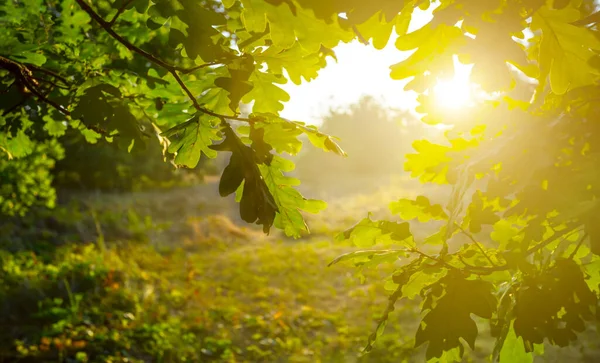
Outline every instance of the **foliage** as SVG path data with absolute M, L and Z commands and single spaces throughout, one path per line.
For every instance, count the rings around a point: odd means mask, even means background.
M 405 88 L 419 93 L 417 110 L 425 123 L 449 125 L 444 145 L 422 140 L 414 143 L 415 153 L 408 156 L 405 168 L 421 182 L 450 185 L 453 191 L 446 205 L 437 205 L 424 196 L 392 205 L 398 220 L 380 221 L 367 218 L 340 236 L 373 249 L 339 258 L 370 266 L 393 261 L 398 269 L 390 275 L 392 292 L 388 306 L 368 344 L 370 350 L 399 298 L 422 296 L 423 322 L 417 330 L 416 344 L 428 344 L 427 357 L 444 361 L 461 360 L 465 342 L 473 348 L 479 331 L 471 314 L 488 321 L 497 340 L 492 358 L 507 361 L 532 355 L 543 341 L 556 346 L 568 346 L 597 314 L 600 246 L 597 218 L 598 158 L 596 134 L 600 44 L 594 2 L 581 0 L 451 0 L 371 1 L 255 0 L 199 1 L 187 0 L 125 1 L 17 0 L 0 4 L 0 65 L 3 88 L 0 147 L 9 157 L 20 158 L 30 154 L 31 141 L 63 135 L 65 127 L 78 130 L 91 141 L 103 137 L 125 149 L 143 147 L 147 134 L 142 126 L 148 122 L 158 129 L 176 163 L 194 168 L 202 156 L 215 157 L 217 152 L 232 152 L 230 164 L 221 178 L 220 191 L 224 196 L 237 192 L 242 219 L 260 224 L 267 233 L 273 224 L 295 238 L 309 231 L 300 211 L 318 212 L 324 205 L 304 198 L 293 188 L 299 182 L 284 175 L 294 167 L 274 153 L 298 154 L 302 133 L 317 147 L 345 155 L 332 137 L 300 122 L 283 119 L 277 115 L 288 96 L 277 86 L 288 79 L 295 83 L 314 78 L 338 43 L 358 39 L 382 47 L 395 28 L 397 49 L 413 53 L 390 69 L 392 79 L 411 79 Z M 434 104 L 431 91 L 438 80 L 453 77 L 455 59 L 473 65 L 472 78 L 479 86 L 480 101 L 466 112 L 449 116 Z M 416 8 L 432 9 L 433 19 L 421 28 L 407 33 L 411 16 Z M 437 225 L 439 231 L 421 240 L 410 233 L 408 221 Z M 239 101 L 254 103 L 249 117 L 240 117 Z M 232 120 L 248 124 L 233 131 Z M 386 250 L 372 248 L 385 243 Z
M 300 196 L 286 199 L 274 197 L 278 183 L 262 183 L 266 172 L 276 175 L 283 172 L 278 166 L 285 165 L 290 170 L 289 163 L 269 164 L 271 149 L 298 152 L 299 134 L 307 134 L 314 146 L 340 154 L 345 154 L 329 136 L 300 122 L 285 120 L 278 116 L 282 102 L 290 97 L 276 85 L 286 82 L 285 73 L 296 83 L 314 78 L 335 45 L 353 39 L 353 33 L 333 16 L 317 17 L 309 10 L 258 1 L 236 2 L 156 1 L 99 1 L 92 5 L 84 0 L 73 0 L 46 2 L 34 0 L 2 3 L 0 10 L 2 33 L 0 67 L 5 96 L 2 100 L 2 151 L 11 158 L 28 154 L 23 143 L 45 137 L 59 137 L 69 129 L 78 130 L 90 143 L 102 138 L 126 150 L 144 148 L 154 128 L 166 154 L 172 155 L 175 163 L 193 169 L 203 156 L 213 158 L 228 145 L 237 145 L 230 170 L 240 168 L 254 175 L 246 175 L 240 212 L 246 220 L 261 223 L 267 232 L 273 222 L 293 237 L 309 231 L 298 210 L 314 210 L 322 208 L 306 207 L 311 202 Z M 245 136 L 228 130 L 230 121 L 244 122 L 262 131 Z M 250 117 L 239 117 L 241 99 L 253 103 Z M 237 158 L 239 146 L 249 147 L 243 157 Z M 212 143 L 225 139 L 221 149 L 214 150 Z M 289 130 L 289 137 L 272 137 Z M 322 38 L 325 28 L 330 36 Z
M 408 155 L 405 168 L 424 183 L 452 185 L 452 193 L 446 205 L 434 204 L 424 196 L 391 203 L 389 209 L 403 221 L 411 221 L 414 230 L 423 222 L 438 226 L 438 231 L 425 238 L 414 238 L 409 234 L 399 235 L 384 227 L 374 241 L 371 229 L 353 228 L 340 237 L 353 239 L 362 249 L 366 240 L 370 249 L 343 256 L 360 264 L 378 265 L 382 260 L 396 260 L 400 265 L 391 278 L 395 289 L 390 299 L 388 312 L 401 297 L 422 296 L 423 319 L 416 335 L 416 345 L 428 343 L 427 358 L 449 361 L 461 360 L 466 342 L 473 350 L 479 329 L 470 316 L 477 315 L 489 321 L 492 333 L 497 339 L 492 358 L 507 361 L 530 359 L 543 343 L 564 347 L 574 342 L 587 325 L 596 320 L 600 277 L 595 267 L 599 259 L 594 227 L 597 154 L 594 150 L 596 133 L 595 84 L 599 73 L 595 65 L 599 43 L 595 22 L 585 20 L 592 8 L 590 2 L 499 1 L 495 2 L 442 1 L 429 24 L 397 39 L 396 46 L 401 50 L 417 50 L 404 61 L 392 67 L 392 77 L 399 79 L 413 77 L 406 88 L 420 92 L 418 110 L 424 114 L 423 121 L 429 124 L 443 123 L 452 127 L 446 134 L 446 144 L 419 141 L 414 143 L 415 153 Z M 454 116 L 447 116 L 434 105 L 428 92 L 437 80 L 453 77 L 452 55 L 456 53 L 462 62 L 474 64 L 472 78 L 485 92 L 477 105 Z M 537 83 L 532 92 L 526 93 L 532 77 Z M 375 242 L 387 244 L 385 249 L 372 248 Z M 385 226 L 386 221 L 371 221 L 374 225 Z M 366 349 L 370 348 L 377 336 L 373 334 Z M 385 326 L 386 316 L 378 326 Z
M 53 207 L 56 199 L 55 191 L 51 186 L 53 178 L 50 170 L 55 164 L 57 159 L 61 159 L 64 155 L 64 150 L 56 140 L 51 139 L 44 142 L 31 142 L 26 146 L 29 150 L 27 155 L 13 160 L 0 159 L 0 213 L 9 216 L 23 216 L 31 207 L 40 206 Z
M 65 157 L 56 163 L 51 172 L 55 177 L 53 185 L 56 189 L 81 190 L 134 191 L 186 185 L 195 182 L 202 181 L 203 175 L 216 172 L 215 167 L 208 158 L 202 158 L 195 169 L 179 168 L 174 168 L 173 164 L 162 158 L 162 147 L 157 140 L 148 140 L 146 149 L 134 148 L 130 153 L 124 152 L 115 145 L 102 140 L 92 144 L 78 140 L 81 136 L 68 133 L 59 139 L 65 151 Z

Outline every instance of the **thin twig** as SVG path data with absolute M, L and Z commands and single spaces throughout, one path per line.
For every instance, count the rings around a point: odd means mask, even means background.
M 586 238 L 587 238 L 588 234 L 589 233 L 585 232 L 584 233 L 577 245 L 573 252 L 569 255 L 569 259 L 573 259 L 576 254 Z
M 212 66 L 218 65 L 222 65 L 224 63 L 218 62 L 209 62 L 211 63 L 207 63 L 190 68 L 186 68 L 174 66 L 173 68 L 177 71 L 181 72 L 183 74 L 188 74 L 200 69 Z
M 563 236 L 567 236 L 572 233 L 575 232 L 578 227 L 571 229 L 566 228 L 562 231 L 556 232 L 556 234 L 550 237 L 536 245 L 532 247 L 525 252 L 525 256 L 532 254 L 545 247 L 556 240 L 557 239 Z
M 269 34 L 270 30 L 268 23 L 266 28 L 263 32 L 259 33 L 255 33 L 249 38 L 243 41 L 238 44 L 238 48 L 241 49 L 248 45 L 252 44 L 254 42 L 259 40 L 266 35 Z
M 137 53 L 143 56 L 152 62 L 170 71 L 174 70 L 173 66 L 167 63 L 156 57 L 150 53 L 142 49 L 137 47 L 124 38 L 118 34 L 113 30 L 108 22 L 107 22 L 98 14 L 83 0 L 75 0 L 80 7 L 110 35 L 122 44 L 128 49 L 133 52 Z
M 508 269 L 510 268 L 506 265 L 495 265 L 490 267 L 488 266 L 477 266 L 467 263 L 460 255 L 456 255 L 462 263 L 466 266 L 465 270 L 472 273 L 479 275 L 485 274 L 489 274 L 495 272 L 503 271 Z
M 112 27 L 117 20 L 118 18 L 126 9 L 133 1 L 134 0 L 127 0 L 127 1 L 123 3 L 123 4 L 117 11 L 117 13 L 116 13 L 108 24 Z
M 352 28 L 358 39 L 361 43 L 368 46 L 369 44 L 369 43 L 363 36 L 359 31 L 356 25 L 352 25 Z
M 595 12 L 583 18 L 573 22 L 570 24 L 577 26 L 586 26 L 597 23 L 600 21 L 600 12 Z
M 49 99 L 37 89 L 36 85 L 33 84 L 34 79 L 31 72 L 28 67 L 20 63 L 5 57 L 0 56 L 0 67 L 5 69 L 11 73 L 15 78 L 17 83 L 18 83 L 25 87 L 30 92 L 43 102 L 53 107 L 65 115 L 70 115 L 70 112 L 64 108 L 64 107 Z
M 228 119 L 229 120 L 233 120 L 247 122 L 251 122 L 251 120 L 247 118 L 243 118 L 235 116 L 222 115 L 214 112 L 201 106 L 200 105 L 197 100 L 189 89 L 180 77 L 175 70 L 169 71 L 174 77 L 180 86 L 184 91 L 190 99 L 194 107 L 199 111 L 211 116 L 215 117 L 219 119 L 223 122 Z
M 250 122 L 250 119 L 233 116 L 222 115 L 209 110 L 201 106 L 177 73 L 178 70 L 184 74 L 187 70 L 176 67 L 167 63 L 156 57 L 152 54 L 134 45 L 114 31 L 108 22 L 107 22 L 98 14 L 83 0 L 76 0 L 80 7 L 87 13 L 110 35 L 131 51 L 136 53 L 144 57 L 153 63 L 163 68 L 173 75 L 180 86 L 190 99 L 196 109 L 201 112 L 218 118 L 223 121 L 227 119 L 245 122 Z
M 475 240 L 473 236 L 465 230 L 457 223 L 454 224 L 461 230 L 461 232 L 464 234 L 477 246 L 480 251 L 490 263 L 494 266 L 498 266 L 489 256 L 485 251 L 479 242 Z
M 173 76 L 177 82 L 187 95 L 190 99 L 193 105 L 196 109 L 200 111 L 204 109 L 199 105 L 199 104 L 197 100 L 183 81 L 177 73 L 175 70 L 169 72 L 173 75 Z M 209 112 L 204 112 L 207 113 Z
M 449 264 L 445 261 L 436 257 L 427 254 L 415 248 L 411 249 L 407 251 L 409 252 L 415 253 L 423 257 L 437 262 L 437 263 L 447 267 L 451 269 L 459 270 L 458 268 Z
M 453 270 L 460 271 L 468 272 L 479 275 L 492 273 L 493 272 L 503 271 L 509 269 L 509 265 L 495 265 L 490 267 L 482 266 L 481 267 L 468 264 L 464 262 L 459 255 L 459 259 L 466 267 L 463 269 L 454 266 L 441 259 L 427 254 L 415 248 L 406 251 L 418 254 L 422 257 L 435 261 L 439 264 Z
M 46 83 L 51 85 L 55 87 L 67 90 L 70 90 L 70 87 L 62 86 L 57 84 L 50 80 L 42 78 L 36 77 L 31 77 L 34 79 L 39 82 Z
M 48 69 L 31 64 L 27 63 L 29 64 L 26 64 L 27 68 L 44 73 L 57 79 L 66 85 L 70 87 L 71 83 L 66 79 L 57 73 Z
M 39 99 L 43 102 L 51 106 L 63 114 L 67 116 L 70 116 L 70 112 L 65 108 L 57 103 L 49 99 L 38 91 L 29 81 L 26 77 L 22 79 L 28 90 L 32 93 Z
M 113 30 L 110 23 L 106 21 L 97 13 L 83 0 L 75 0 L 79 6 L 111 36 L 122 44 L 128 49 L 133 52 L 141 55 L 157 65 L 169 71 L 169 72 L 178 71 L 186 74 L 198 69 L 213 64 L 206 64 L 194 67 L 188 69 L 172 65 L 158 58 L 152 54 L 136 46 L 121 36 Z

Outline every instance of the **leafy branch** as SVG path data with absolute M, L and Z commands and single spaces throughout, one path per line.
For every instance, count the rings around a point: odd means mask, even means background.
M 566 237 L 571 234 L 577 231 L 580 226 L 577 226 L 573 228 L 566 228 L 554 234 L 545 240 L 530 248 L 523 255 L 528 256 L 538 251 L 547 246 L 551 243 L 562 237 Z
M 114 25 L 118 18 L 134 0 L 128 0 L 124 2 L 113 17 L 109 23 L 110 26 Z
M 252 34 L 249 38 L 239 43 L 238 44 L 238 48 L 241 49 L 248 45 L 252 44 L 254 42 L 259 40 L 263 37 L 270 33 L 270 28 L 268 24 L 263 32 L 257 33 Z
M 27 64 L 27 66 L 30 70 L 37 71 L 41 73 L 43 73 L 59 81 L 64 84 L 64 85 L 69 87 L 72 86 L 72 83 L 57 73 L 53 71 L 46 68 L 45 68 L 31 64 Z
M 153 63 L 169 72 L 175 79 L 182 89 L 190 99 L 193 105 L 198 111 L 217 118 L 224 122 L 228 119 L 237 121 L 250 122 L 250 119 L 235 116 L 231 116 L 219 114 L 201 106 L 198 102 L 196 98 L 185 84 L 177 72 L 189 73 L 196 69 L 207 66 L 214 65 L 214 63 L 210 63 L 200 66 L 188 69 L 175 66 L 168 63 L 162 60 L 150 53 L 136 46 L 115 32 L 111 23 L 106 21 L 97 13 L 83 0 L 76 0 L 79 6 L 112 37 L 131 51 L 144 57 Z
M 70 112 L 64 107 L 46 97 L 39 88 L 39 81 L 33 76 L 33 72 L 29 69 L 27 65 L 17 62 L 5 57 L 0 56 L 0 68 L 5 69 L 15 77 L 15 83 L 20 89 L 24 96 L 24 100 L 28 98 L 30 92 L 32 94 L 41 101 L 49 105 L 57 110 L 61 113 L 67 116 L 70 116 Z M 38 67 L 37 70 L 42 69 Z
M 455 224 L 461 231 L 464 235 L 468 237 L 490 263 L 493 266 L 498 266 L 489 256 L 478 241 L 476 241 L 472 234 L 468 233 L 464 228 L 457 223 L 455 223 Z

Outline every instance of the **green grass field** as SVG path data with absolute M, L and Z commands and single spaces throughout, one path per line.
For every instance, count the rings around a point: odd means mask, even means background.
M 385 331 L 369 354 L 361 352 L 387 302 L 385 279 L 394 267 L 385 264 L 376 270 L 362 270 L 346 264 L 327 265 L 338 256 L 355 248 L 347 242 L 335 242 L 333 236 L 370 212 L 385 216 L 385 205 L 402 193 L 409 195 L 415 191 L 397 189 L 373 190 L 366 194 L 349 194 L 332 198 L 329 209 L 320 215 L 307 217 L 313 234 L 297 240 L 288 239 L 277 233 L 267 237 L 252 227 L 235 223 L 230 202 L 216 199 L 212 184 L 191 189 L 174 190 L 166 195 L 149 194 L 77 196 L 87 207 L 53 216 L 74 227 L 71 234 L 60 233 L 68 244 L 46 243 L 44 249 L 24 248 L 15 253 L 2 252 L 0 282 L 1 313 L 0 361 L 97 362 L 401 362 L 423 362 L 423 349 L 413 349 L 413 337 L 419 321 L 419 302 L 399 301 Z M 553 350 L 540 361 L 559 362 L 566 360 L 594 361 L 593 348 L 584 348 L 597 340 L 590 338 L 577 347 L 564 351 Z M 484 362 L 494 343 L 485 324 L 481 325 L 476 353 L 466 353 L 465 361 Z

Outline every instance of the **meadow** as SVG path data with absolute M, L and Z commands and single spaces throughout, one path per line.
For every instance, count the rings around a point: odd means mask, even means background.
M 0 361 L 99 362 L 419 362 L 424 360 L 423 349 L 414 349 L 414 336 L 419 320 L 419 302 L 404 300 L 397 303 L 389 324 L 369 354 L 361 352 L 387 304 L 386 278 L 393 269 L 392 264 L 364 270 L 348 264 L 327 265 L 338 256 L 357 249 L 347 241 L 336 241 L 334 237 L 371 211 L 375 215 L 386 216 L 385 206 L 400 194 L 409 195 L 418 192 L 417 186 L 403 177 L 382 177 L 370 180 L 356 178 L 329 190 L 325 185 L 304 185 L 307 193 L 313 188 L 330 195 L 329 208 L 323 213 L 306 217 L 312 233 L 294 241 L 277 232 L 267 236 L 257 229 L 237 221 L 234 201 L 218 198 L 215 181 L 208 177 L 207 184 L 158 192 L 73 194 L 63 200 L 63 206 L 42 216 L 36 216 L 28 238 L 36 239 L 36 244 L 28 244 L 25 236 L 18 242 L 13 233 L 9 246 L 6 237 L 1 255 L 0 295 L 1 299 Z M 575 357 L 582 361 L 595 361 L 594 349 L 585 348 L 593 341 L 588 339 L 570 350 L 550 351 L 540 361 L 556 362 Z M 479 324 L 482 339 L 478 341 L 476 352 L 467 352 L 464 361 L 483 362 L 494 346 L 487 325 Z M 4 224 L 3 236 L 11 235 Z

